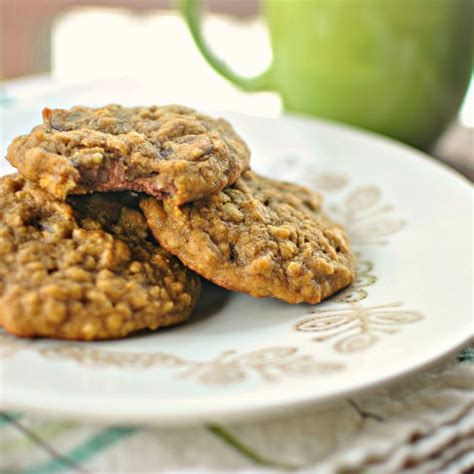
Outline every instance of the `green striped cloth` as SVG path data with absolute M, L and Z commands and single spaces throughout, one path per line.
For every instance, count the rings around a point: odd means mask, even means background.
M 474 466 L 474 346 L 470 346 L 449 361 L 434 369 L 409 378 L 392 387 L 381 389 L 372 394 L 344 400 L 334 405 L 265 421 L 235 425 L 170 428 L 126 426 L 114 427 L 96 426 L 74 422 L 43 419 L 20 413 L 0 412 L 0 469 L 2 473 L 111 472 L 177 472 L 268 471 L 307 470 L 311 472 L 396 472 L 423 472 L 432 471 L 460 472 Z

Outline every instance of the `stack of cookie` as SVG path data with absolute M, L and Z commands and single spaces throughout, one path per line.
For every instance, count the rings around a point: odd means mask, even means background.
M 303 187 L 262 177 L 249 170 L 250 150 L 228 123 L 180 106 L 127 108 L 113 105 L 97 109 L 75 107 L 69 110 L 43 110 L 43 124 L 34 128 L 30 134 L 16 138 L 9 147 L 7 159 L 20 173 L 0 178 L 0 323 L 8 332 L 25 337 L 42 336 L 82 340 L 118 338 L 143 329 L 154 329 L 179 323 L 188 318 L 199 296 L 200 284 L 198 274 L 225 288 L 259 297 L 275 297 L 290 303 L 317 303 L 352 282 L 355 263 L 343 228 L 331 222 L 321 210 L 321 196 Z

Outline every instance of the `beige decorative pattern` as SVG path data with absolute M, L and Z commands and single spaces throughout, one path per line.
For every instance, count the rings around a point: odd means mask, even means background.
M 379 335 L 397 333 L 401 326 L 419 321 L 424 318 L 420 312 L 409 310 L 399 310 L 403 303 L 397 302 L 388 304 L 366 307 L 359 303 L 352 303 L 349 308 L 321 310 L 315 310 L 311 311 L 312 316 L 304 319 L 294 325 L 295 331 L 318 333 L 312 340 L 316 342 L 335 341 L 333 347 L 339 353 L 349 353 L 361 351 L 370 347 L 379 340 Z
M 339 173 L 332 173 L 327 172 L 323 173 L 319 173 L 313 178 L 313 182 L 317 191 L 330 192 L 335 192 L 340 190 L 347 186 L 349 182 L 349 178 L 345 174 Z
M 356 277 L 353 283 L 347 288 L 339 292 L 329 300 L 333 302 L 346 303 L 354 303 L 365 299 L 368 295 L 366 288 L 374 284 L 377 280 L 375 276 L 371 273 L 373 269 L 373 264 L 369 261 L 360 259 L 360 257 L 357 253 L 358 260 L 356 266 Z
M 245 381 L 251 374 L 258 375 L 261 379 L 269 382 L 292 376 L 304 376 L 316 373 L 322 374 L 334 372 L 344 369 L 343 365 L 339 363 L 314 360 L 311 355 L 300 354 L 296 347 L 272 347 L 239 354 L 234 350 L 225 351 L 213 359 L 206 361 L 195 361 L 182 359 L 174 355 L 162 352 L 150 352 L 146 353 L 111 351 L 70 343 L 45 347 L 32 344 L 23 344 L 14 337 L 4 334 L 0 334 L 0 348 L 3 352 L 4 348 L 16 351 L 27 348 L 48 359 L 71 360 L 82 366 L 93 367 L 111 367 L 127 369 L 167 369 L 174 370 L 177 377 L 184 379 L 196 379 L 199 383 L 207 385 L 232 385 Z
M 37 353 L 49 359 L 68 360 L 72 360 L 80 365 L 85 366 L 115 367 L 129 369 L 145 369 L 154 367 L 165 368 L 173 368 L 182 366 L 185 362 L 181 359 L 171 354 L 160 352 L 154 352 L 140 353 L 134 352 L 112 351 L 90 347 L 83 345 L 73 345 L 73 343 L 34 348 Z
M 238 383 L 246 379 L 249 373 L 255 373 L 262 379 L 266 381 L 275 381 L 288 376 L 305 376 L 316 373 L 329 373 L 341 370 L 344 366 L 340 363 L 330 362 L 316 362 L 311 355 L 300 355 L 296 347 L 275 347 L 262 349 L 246 353 L 240 355 L 234 350 L 224 352 L 213 360 L 204 362 L 188 362 L 189 368 L 180 374 L 181 377 L 197 377 L 198 381 L 205 384 L 220 385 L 228 385 Z
M 402 229 L 406 224 L 404 220 L 390 214 L 393 210 L 392 206 L 381 203 L 382 193 L 379 187 L 372 185 L 356 188 L 348 194 L 342 204 L 330 206 L 330 210 L 335 218 L 339 219 L 345 226 L 351 239 L 352 244 L 356 246 L 377 244 L 382 245 L 387 244 L 386 237 L 395 233 Z

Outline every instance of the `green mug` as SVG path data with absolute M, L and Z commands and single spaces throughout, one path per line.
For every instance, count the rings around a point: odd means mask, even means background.
M 473 0 L 263 0 L 263 8 L 270 34 L 274 60 L 267 71 L 256 77 L 242 77 L 229 68 L 210 51 L 201 32 L 198 4 L 197 0 L 182 0 L 182 10 L 197 46 L 210 65 L 219 73 L 242 89 L 248 91 L 276 91 L 281 95 L 285 110 L 300 112 L 360 126 L 389 136 L 426 150 L 456 115 L 471 77 L 473 53 Z

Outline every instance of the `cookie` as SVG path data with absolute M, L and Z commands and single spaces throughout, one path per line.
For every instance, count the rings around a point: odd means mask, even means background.
M 250 153 L 248 147 L 225 120 L 212 118 L 180 105 L 126 108 L 116 104 L 100 108 L 74 107 L 69 110 L 43 109 L 43 124 L 38 126 L 28 135 L 17 137 L 8 148 L 7 159 L 25 177 L 34 181 L 58 198 L 63 199 L 70 194 L 82 194 L 94 191 L 111 191 L 130 190 L 144 192 L 159 199 L 171 196 L 175 198 L 178 204 L 195 200 L 217 191 L 234 182 L 249 165 Z
M 163 247 L 178 257 L 185 265 L 216 284 L 235 291 L 245 292 L 255 297 L 273 296 L 290 303 L 316 303 L 350 284 L 354 276 L 354 258 L 349 246 L 348 238 L 342 227 L 331 222 L 320 209 L 321 199 L 319 195 L 295 184 L 285 183 L 262 177 L 248 170 L 235 184 L 201 200 L 180 206 L 171 200 L 158 201 L 152 198 L 144 198 L 139 204 L 155 237 Z
M 72 197 L 68 203 L 56 199 L 35 185 L 27 182 L 19 174 L 0 178 L 0 324 L 8 331 L 19 336 L 29 337 L 44 336 L 64 339 L 85 340 L 120 338 L 142 329 L 154 329 L 179 323 L 187 319 L 198 297 L 200 286 L 199 278 L 183 267 L 177 259 L 158 246 L 150 235 L 143 215 L 132 197 L 116 193 Z

